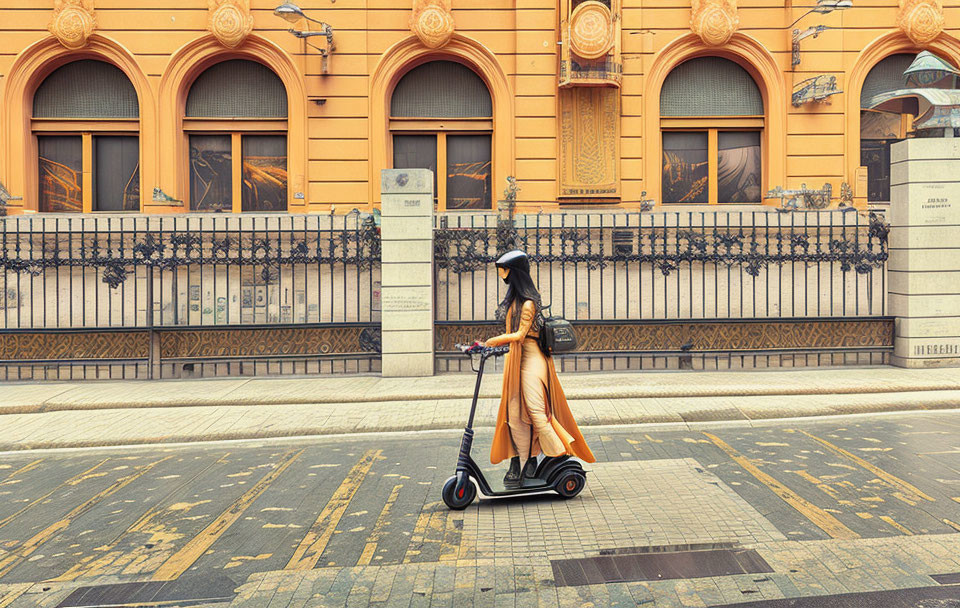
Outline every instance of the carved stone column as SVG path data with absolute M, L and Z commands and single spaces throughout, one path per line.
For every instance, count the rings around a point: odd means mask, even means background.
M 48 26 L 49 31 L 55 36 L 64 47 L 74 50 L 83 48 L 96 28 L 96 23 L 94 11 L 94 0 L 55 0 L 53 16 Z
M 208 30 L 217 38 L 220 43 L 229 48 L 236 48 L 243 44 L 247 37 L 253 31 L 253 18 L 250 12 L 249 0 L 208 0 L 209 13 Z

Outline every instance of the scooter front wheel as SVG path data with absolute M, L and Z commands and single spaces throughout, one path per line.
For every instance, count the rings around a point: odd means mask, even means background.
M 554 485 L 554 490 L 562 497 L 567 499 L 575 497 L 582 491 L 585 486 L 586 481 L 586 477 L 582 471 L 575 470 L 571 470 L 560 475 Z
M 459 510 L 464 509 L 471 504 L 477 495 L 477 488 L 474 482 L 468 478 L 459 493 L 456 487 L 457 483 L 457 479 L 454 475 L 446 481 L 442 490 L 442 498 L 444 502 L 450 509 Z

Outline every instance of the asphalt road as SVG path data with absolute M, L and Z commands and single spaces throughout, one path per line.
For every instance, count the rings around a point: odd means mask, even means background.
M 226 581 L 239 585 L 258 572 L 441 562 L 461 545 L 461 529 L 449 523 L 439 497 L 442 484 L 453 472 L 459 440 L 456 433 L 421 433 L 134 448 L 9 453 L 0 455 L 0 606 L 20 606 L 13 594 L 28 587 L 19 583 L 48 583 L 60 595 L 44 601 L 54 607 L 77 585 L 188 580 Z M 717 477 L 789 540 L 864 539 L 960 532 L 960 413 L 941 412 L 932 414 L 815 419 L 769 423 L 755 428 L 738 424 L 707 425 L 695 430 L 659 426 L 588 429 L 585 435 L 601 466 L 608 463 L 689 459 Z M 473 450 L 478 461 L 484 462 L 490 439 L 479 435 Z M 518 520 L 504 519 L 496 532 L 509 535 Z M 558 499 L 538 498 L 538 505 Z M 522 500 L 509 503 L 522 510 Z

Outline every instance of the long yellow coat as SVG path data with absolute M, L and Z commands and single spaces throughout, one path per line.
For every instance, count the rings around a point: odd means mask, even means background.
M 548 416 L 551 424 L 564 445 L 567 453 L 589 463 L 595 462 L 595 458 L 585 441 L 570 410 L 556 372 L 552 357 L 545 355 L 548 369 L 547 397 L 548 403 Z M 510 348 L 505 359 L 502 394 L 491 450 L 491 463 L 496 464 L 514 455 L 510 431 L 507 420 L 509 399 L 513 395 L 520 394 L 522 408 L 526 408 L 520 386 L 520 378 L 522 354 L 522 341 L 510 342 Z M 506 332 L 510 333 L 512 311 L 507 311 Z

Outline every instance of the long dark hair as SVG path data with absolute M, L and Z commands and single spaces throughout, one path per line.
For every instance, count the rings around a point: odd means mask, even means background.
M 543 307 L 541 296 L 528 270 L 529 264 L 524 253 L 523 260 L 516 260 L 521 263 L 514 263 L 514 258 L 504 263 L 498 262 L 497 266 L 506 268 L 510 271 L 505 281 L 508 287 L 505 297 L 499 304 L 496 315 L 498 320 L 505 321 L 508 309 L 516 302 L 520 308 L 527 299 L 534 302 L 536 306 L 536 314 L 531 330 L 538 331 L 542 327 L 543 321 L 542 311 Z M 513 320 L 516 326 L 517 318 Z

